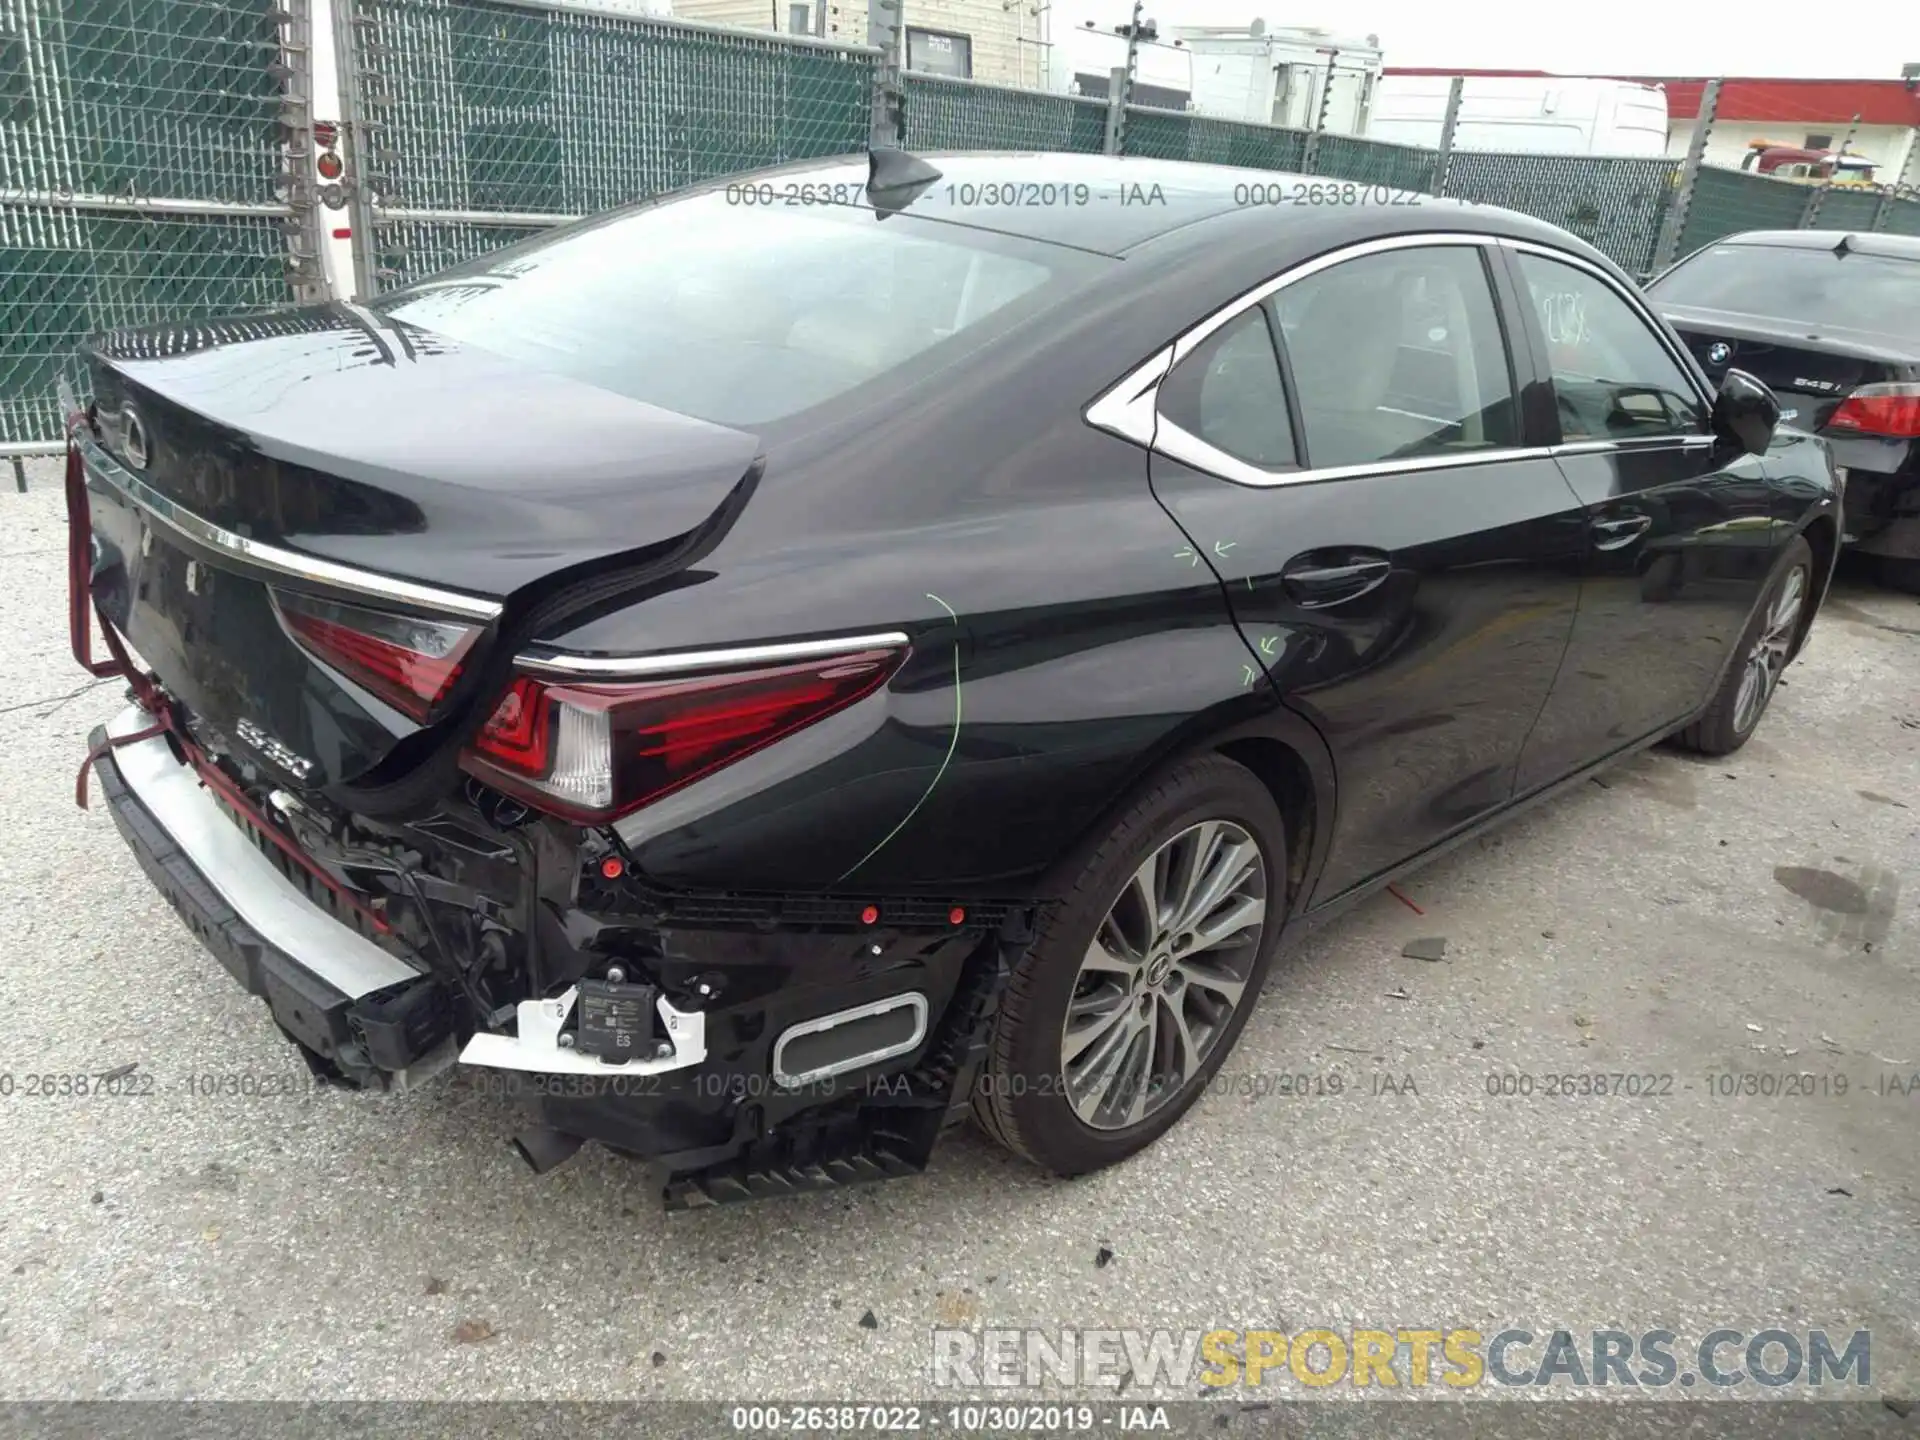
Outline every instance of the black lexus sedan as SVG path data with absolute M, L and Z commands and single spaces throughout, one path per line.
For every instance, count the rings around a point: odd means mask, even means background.
M 1920 238 L 1873 232 L 1751 231 L 1726 237 L 1686 258 L 1649 285 L 1647 293 L 1713 379 L 1738 366 L 1766 382 L 1781 398 L 1784 422 L 1826 438 L 1844 475 L 1843 541 L 1873 558 L 1882 581 L 1898 589 L 1920 594 Z
M 669 1205 L 698 1204 L 917 1171 L 945 1125 L 971 1115 L 1015 1152 L 1066 1176 L 1115 1163 L 1173 1126 L 1227 1059 L 1286 934 L 1624 754 L 1666 739 L 1715 755 L 1747 740 L 1816 615 L 1839 542 L 1829 445 L 1782 426 L 1766 386 L 1734 370 L 1715 389 L 1621 270 L 1553 226 L 1499 210 L 1219 167 L 1075 156 L 912 156 L 886 151 L 707 184 L 571 225 L 371 301 L 107 334 L 90 348 L 91 402 L 74 408 L 68 466 L 75 655 L 96 673 L 127 675 L 133 703 L 95 737 L 90 765 L 139 864 L 321 1076 L 401 1089 L 459 1062 L 527 1098 L 523 1156 L 546 1169 L 589 1138 L 650 1162 Z

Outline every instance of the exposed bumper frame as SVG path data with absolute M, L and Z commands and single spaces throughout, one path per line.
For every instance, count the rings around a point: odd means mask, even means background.
M 200 940 L 245 989 L 268 1002 L 282 1028 L 318 1054 L 330 1059 L 350 1037 L 341 1018 L 351 1001 L 421 978 L 420 971 L 321 910 L 223 813 L 191 767 L 177 759 L 163 734 L 108 749 L 97 762 L 113 818 L 142 867 Z M 612 1064 L 561 1047 L 557 1041 L 577 995 L 571 990 L 557 999 L 521 1002 L 516 1035 L 475 1034 L 459 1054 L 463 1063 L 524 1072 L 599 1076 L 652 1075 L 695 1066 L 706 1059 L 704 1016 L 659 999 L 658 1009 L 671 1054 Z M 149 727 L 150 717 L 137 706 L 128 706 L 94 740 L 133 734 Z

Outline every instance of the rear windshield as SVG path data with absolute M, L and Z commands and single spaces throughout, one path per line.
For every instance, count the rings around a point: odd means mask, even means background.
M 979 339 L 1048 303 L 1105 259 L 1072 250 L 848 205 L 733 204 L 724 190 L 614 216 L 514 247 L 384 298 L 375 306 L 396 319 L 626 395 L 717 423 L 750 426 L 806 410 L 933 351 L 964 331 Z
M 1781 319 L 1812 331 L 1839 328 L 1909 337 L 1920 332 L 1920 262 L 1894 257 L 1761 245 L 1721 245 L 1708 248 L 1661 279 L 1649 291 L 1661 305 L 1717 310 Z

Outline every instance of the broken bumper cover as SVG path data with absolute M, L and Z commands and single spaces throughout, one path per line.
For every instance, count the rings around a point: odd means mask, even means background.
M 403 1088 L 445 1068 L 455 1058 L 452 1037 L 425 1056 L 383 1056 L 380 1036 L 367 1023 L 389 996 L 431 978 L 321 909 L 221 809 L 190 767 L 179 762 L 163 735 L 118 746 L 104 754 L 96 766 L 114 822 L 143 869 L 202 944 L 247 991 L 265 1001 L 284 1032 L 345 1073 L 382 1072 Z M 523 1072 L 588 1075 L 654 1075 L 699 1064 L 706 1058 L 703 1015 L 676 1010 L 664 997 L 657 1002 L 668 1053 L 612 1064 L 562 1048 L 558 1039 L 576 998 L 572 990 L 557 999 L 521 1003 L 517 1035 L 477 1034 L 458 1053 L 463 1063 Z M 145 729 L 149 717 L 131 706 L 93 736 L 93 743 Z M 414 1063 L 382 1064 L 389 1057 Z
M 673 1208 L 914 1174 L 925 1166 L 940 1131 L 964 1115 L 1011 956 L 1027 936 L 1027 920 L 923 944 L 913 960 L 822 980 L 801 937 L 792 942 L 796 971 L 776 992 L 707 1011 L 679 1009 L 662 994 L 654 998 L 659 1046 L 647 1057 L 612 1063 L 562 1044 L 581 991 L 519 1002 L 514 1035 L 480 1032 L 457 1048 L 452 1034 L 426 1051 L 409 1026 L 412 996 L 439 983 L 338 919 L 278 867 L 219 805 L 161 735 L 106 750 L 95 768 L 115 822 L 143 869 L 196 936 L 246 990 L 265 1001 L 279 1026 L 324 1068 L 376 1087 L 408 1088 L 460 1061 L 496 1075 L 488 1087 L 526 1100 L 541 1124 L 564 1136 L 595 1140 L 659 1167 Z M 892 1029 L 857 1042 L 861 1064 L 825 1081 L 806 1050 L 818 1047 L 823 1015 L 852 1034 L 856 1022 Z M 145 713 L 132 707 L 92 737 L 94 744 L 146 728 Z M 875 931 L 841 941 L 811 942 L 879 954 Z M 384 1051 L 372 1022 L 397 1013 Z

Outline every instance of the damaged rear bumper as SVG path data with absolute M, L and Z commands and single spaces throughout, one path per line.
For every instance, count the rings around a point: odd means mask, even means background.
M 633 1060 L 609 1061 L 575 1046 L 582 986 L 518 1002 L 512 1020 L 497 1030 L 457 1033 L 451 988 L 330 913 L 325 898 L 274 861 L 219 805 L 161 735 L 104 751 L 96 766 L 114 821 L 144 870 L 197 937 L 242 986 L 259 998 L 317 1071 L 379 1088 L 406 1089 L 461 1062 L 484 1088 L 523 1100 L 537 1125 L 515 1141 L 535 1170 L 548 1168 L 589 1138 L 650 1163 L 663 1178 L 663 1196 L 672 1208 L 886 1178 L 923 1169 L 939 1132 L 964 1114 L 1020 921 L 991 933 L 943 937 L 794 935 L 775 948 L 794 957 L 789 978 L 775 985 L 725 982 L 730 957 L 753 961 L 739 972 L 765 977 L 770 934 L 713 938 L 717 997 L 707 1008 L 679 1008 L 663 993 L 648 992 L 654 1022 Z M 147 717 L 134 707 L 94 735 L 94 743 L 145 728 Z M 845 969 L 847 954 L 879 957 L 867 968 Z

